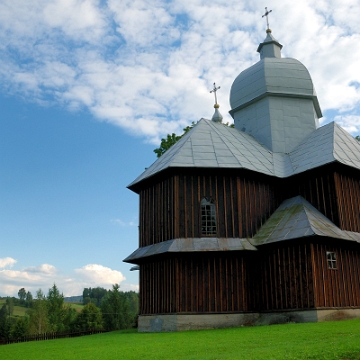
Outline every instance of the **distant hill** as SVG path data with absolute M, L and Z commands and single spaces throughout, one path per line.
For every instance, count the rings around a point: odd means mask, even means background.
M 83 296 L 79 295 L 81 296 L 76 296 L 64 297 L 64 301 L 67 302 L 82 303 L 83 301 Z

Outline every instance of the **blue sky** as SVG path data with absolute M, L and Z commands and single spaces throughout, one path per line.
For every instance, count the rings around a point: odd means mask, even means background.
M 109 289 L 116 282 L 125 290 L 138 290 L 138 273 L 129 271 L 131 266 L 121 261 L 137 248 L 138 197 L 125 187 L 156 159 L 153 150 L 167 133 L 180 132 L 182 128 L 203 117 L 212 118 L 214 98 L 209 92 L 214 82 L 222 87 L 217 95 L 225 122 L 230 121 L 228 98 L 232 82 L 241 71 L 258 61 L 257 46 L 265 37 L 266 21 L 261 17 L 266 6 L 273 10 L 269 18 L 273 36 L 283 45 L 282 56 L 297 58 L 308 68 L 313 79 L 323 113 L 322 125 L 334 120 L 355 136 L 360 130 L 360 109 L 359 32 L 360 4 L 355 0 L 302 1 L 276 0 L 269 3 L 259 0 L 251 2 L 241 1 L 160 1 L 33 0 L 2 0 L 0 6 L 0 296 L 15 295 L 22 286 L 34 294 L 39 287 L 46 293 L 55 281 L 65 296 L 81 294 L 84 287 L 102 286 Z

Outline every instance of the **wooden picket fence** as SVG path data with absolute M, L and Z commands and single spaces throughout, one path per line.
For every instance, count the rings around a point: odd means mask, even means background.
M 0 345 L 4 345 L 14 343 L 34 341 L 53 340 L 51 339 L 68 338 L 82 336 L 102 333 L 107 332 L 109 331 L 105 330 L 89 330 L 87 331 L 69 332 L 63 333 L 65 332 L 51 332 L 42 334 L 30 335 L 18 338 L 0 339 Z

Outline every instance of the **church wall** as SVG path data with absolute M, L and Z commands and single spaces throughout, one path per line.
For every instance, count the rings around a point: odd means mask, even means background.
M 330 166 L 301 174 L 288 179 L 281 180 L 282 184 L 282 187 L 285 191 L 283 199 L 289 198 L 300 195 L 335 224 L 340 227 L 339 213 L 334 174 L 334 169 Z
M 360 177 L 357 172 L 343 169 L 345 170 L 335 173 L 335 184 L 336 188 L 337 202 L 339 210 L 339 225 L 341 229 L 346 230 L 357 232 L 360 232 L 360 212 L 359 208 L 360 196 Z
M 314 276 L 314 283 L 316 303 L 316 308 L 325 307 L 352 307 L 360 306 L 360 288 L 359 284 L 360 280 L 360 248 L 359 244 L 348 241 L 337 241 L 333 239 L 328 239 L 324 241 L 312 244 Z M 327 261 L 327 252 L 334 252 L 336 255 L 336 268 L 329 268 Z
M 251 256 L 244 252 L 234 252 L 225 254 L 212 254 L 208 253 L 187 255 L 179 257 L 173 256 L 148 262 L 141 265 L 140 278 L 140 315 L 172 313 L 203 313 L 236 312 L 247 311 L 249 293 L 247 289 L 246 260 L 244 256 Z
M 175 226 L 178 222 L 175 211 L 175 193 L 174 178 L 170 177 L 162 180 L 148 187 L 140 192 L 139 237 L 139 246 L 142 247 L 175 238 Z
M 293 309 L 309 309 L 315 307 L 314 292 L 312 260 L 310 243 L 302 242 L 298 242 L 286 241 L 288 242 L 278 243 L 263 246 L 259 249 L 258 256 L 254 263 L 253 278 L 254 284 L 250 286 L 250 289 L 255 289 L 251 300 L 250 310 L 257 311 L 267 311 Z
M 176 238 L 201 238 L 200 203 L 205 196 L 213 199 L 216 206 L 218 237 L 252 237 L 260 226 L 265 222 L 280 203 L 281 199 L 276 196 L 276 190 L 269 178 L 249 175 L 244 173 L 234 172 L 222 175 L 214 175 L 203 170 L 201 176 L 190 172 L 168 177 L 140 191 L 140 247 L 145 246 Z

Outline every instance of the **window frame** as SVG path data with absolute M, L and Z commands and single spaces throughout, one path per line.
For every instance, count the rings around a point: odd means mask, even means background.
M 336 270 L 338 269 L 337 264 L 337 255 L 335 251 L 326 251 L 326 257 L 327 265 L 328 269 L 332 270 Z
M 209 197 L 203 197 L 200 202 L 200 225 L 201 237 L 212 237 L 217 236 L 218 232 L 217 217 L 217 211 L 214 198 Z

